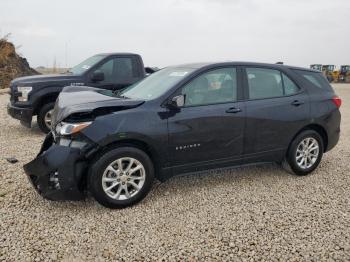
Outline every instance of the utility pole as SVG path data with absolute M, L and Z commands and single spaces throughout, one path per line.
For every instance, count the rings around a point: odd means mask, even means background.
M 66 41 L 65 46 L 65 67 L 68 68 L 68 56 L 67 51 L 68 53 L 67 49 L 68 50 L 67 46 L 68 46 Z
M 56 57 L 54 57 L 53 69 L 53 73 L 56 73 L 57 68 L 56 61 Z

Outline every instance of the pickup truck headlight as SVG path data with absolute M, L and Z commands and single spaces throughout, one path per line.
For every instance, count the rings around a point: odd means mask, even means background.
M 90 125 L 93 122 L 86 122 L 74 123 L 70 123 L 60 122 L 56 127 L 56 131 L 58 134 L 63 136 L 70 135 L 80 132 L 83 129 Z
M 20 86 L 18 87 L 17 88 L 18 92 L 22 93 L 20 94 L 22 95 L 18 97 L 19 102 L 20 101 L 24 101 L 22 102 L 28 101 L 28 96 L 31 91 L 32 91 L 32 87 L 28 86 Z

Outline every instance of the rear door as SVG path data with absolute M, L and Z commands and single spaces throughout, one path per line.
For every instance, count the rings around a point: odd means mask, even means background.
M 286 72 L 282 72 L 276 69 L 260 67 L 246 67 L 244 75 L 245 77 L 245 95 L 247 99 L 246 110 L 246 130 L 245 149 L 244 153 L 246 161 L 277 161 L 282 157 L 292 138 L 309 120 L 309 99 L 308 94 L 297 85 Z
M 139 69 L 139 65 L 137 57 L 129 56 L 114 56 L 104 61 L 94 69 L 91 73 L 90 77 L 94 72 L 98 71 L 103 72 L 104 76 L 104 80 L 96 82 L 89 80 L 88 85 L 100 88 L 112 90 L 119 90 L 124 88 L 138 81 L 141 77 L 142 71 L 141 73 Z
M 176 112 L 168 119 L 169 139 L 169 150 L 171 163 L 174 168 L 175 173 L 182 172 L 188 172 L 215 167 L 215 168 L 238 162 L 242 154 L 243 150 L 245 111 L 244 102 L 239 101 L 241 96 L 238 69 L 233 67 L 225 67 L 227 68 L 214 69 L 203 73 L 191 81 L 179 90 L 185 97 L 185 106 Z

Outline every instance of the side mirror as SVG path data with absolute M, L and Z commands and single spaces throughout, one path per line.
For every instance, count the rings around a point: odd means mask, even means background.
M 96 71 L 92 74 L 91 79 L 94 82 L 99 82 L 104 80 L 105 79 L 104 74 L 102 71 L 96 70 L 98 71 Z
M 180 95 L 173 97 L 169 103 L 168 105 L 172 108 L 179 108 L 184 106 L 185 104 L 185 96 L 183 95 Z

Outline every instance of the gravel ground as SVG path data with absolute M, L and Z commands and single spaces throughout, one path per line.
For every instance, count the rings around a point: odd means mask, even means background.
M 341 140 L 337 147 L 325 155 L 319 168 L 310 176 L 300 177 L 289 175 L 276 165 L 267 165 L 237 168 L 225 171 L 205 173 L 198 175 L 178 177 L 156 186 L 145 200 L 136 206 L 122 210 L 111 210 L 104 208 L 91 199 L 78 202 L 50 202 L 37 195 L 25 177 L 21 166 L 35 157 L 44 138 L 36 126 L 29 131 L 7 115 L 5 107 L 8 100 L 8 95 L 0 95 L 0 157 L 0 261 L 26 260 L 30 261 L 57 260 L 69 261 L 104 260 L 188 260 L 278 260 L 305 261 L 336 260 L 341 261 L 350 260 L 350 207 L 349 203 L 350 169 L 350 85 L 338 85 L 335 90 L 343 99 L 342 111 L 343 115 Z M 14 156 L 20 161 L 15 164 L 9 164 L 4 158 Z

